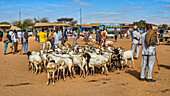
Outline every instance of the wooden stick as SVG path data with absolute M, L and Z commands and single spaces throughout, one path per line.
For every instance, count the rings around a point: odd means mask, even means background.
M 159 64 L 157 56 L 157 50 L 155 45 L 155 56 L 158 68 L 159 71 L 160 69 Z M 157 29 L 156 32 L 156 38 L 158 34 L 157 35 L 158 31 Z M 158 41 L 159 40 L 155 41 L 158 42 Z
M 159 71 L 160 69 L 159 64 L 157 56 L 156 46 L 155 48 L 155 56 L 158 68 Z

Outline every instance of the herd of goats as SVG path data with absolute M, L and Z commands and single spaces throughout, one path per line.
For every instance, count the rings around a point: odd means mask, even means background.
M 47 40 L 46 44 L 49 50 L 40 50 L 40 52 L 34 52 L 36 51 L 28 52 L 29 70 L 32 70 L 32 74 L 33 73 L 37 74 L 39 72 L 40 74 L 43 70 L 47 75 L 47 85 L 49 85 L 51 79 L 54 86 L 55 80 L 59 81 L 58 80 L 62 78 L 65 81 L 66 76 L 70 76 L 70 78 L 74 77 L 75 79 L 75 74 L 79 74 L 81 78 L 81 76 L 85 78 L 86 76 L 90 74 L 94 75 L 96 71 L 97 72 L 101 72 L 101 74 L 105 74 L 108 75 L 108 71 L 112 72 L 116 69 L 119 68 L 123 71 L 124 62 L 125 60 L 125 69 L 127 69 L 127 61 L 128 59 L 130 63 L 129 68 L 131 68 L 131 59 L 133 63 L 133 69 L 135 66 L 132 51 L 133 50 L 124 51 L 122 47 L 117 48 L 111 47 L 108 46 L 107 48 L 101 47 L 96 47 L 89 45 L 82 46 L 78 45 L 72 46 L 69 43 L 65 46 L 59 45 L 55 45 L 55 50 L 49 49 L 51 48 L 50 44 Z

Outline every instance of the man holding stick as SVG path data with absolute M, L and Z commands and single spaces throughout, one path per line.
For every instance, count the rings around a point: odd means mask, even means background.
M 147 24 L 147 32 L 144 32 L 141 37 L 140 40 L 140 44 L 142 44 L 142 56 L 141 65 L 141 69 L 140 80 L 143 81 L 145 80 L 146 70 L 147 64 L 148 66 L 148 74 L 147 81 L 150 82 L 156 82 L 156 80 L 152 79 L 152 71 L 155 59 L 155 45 L 158 45 L 159 44 L 159 40 L 157 35 L 153 29 L 152 31 L 152 27 L 151 24 Z

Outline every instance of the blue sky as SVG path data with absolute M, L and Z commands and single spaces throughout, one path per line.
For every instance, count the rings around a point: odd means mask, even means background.
M 146 20 L 147 22 L 157 24 L 157 25 L 165 23 L 170 25 L 170 0 L 0 0 L 0 22 L 6 21 L 11 22 L 16 20 L 20 20 L 18 14 L 20 9 L 22 16 L 22 20 L 29 18 L 40 17 L 45 17 L 49 18 L 50 22 L 56 22 L 58 18 L 65 17 L 71 17 L 79 21 L 80 18 L 79 13 L 80 8 L 82 9 L 83 21 L 83 23 L 132 23 L 136 21 L 142 20 Z

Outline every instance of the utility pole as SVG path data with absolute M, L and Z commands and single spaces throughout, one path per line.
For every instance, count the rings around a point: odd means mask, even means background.
M 21 24 L 21 12 L 19 10 L 19 20 Z
M 80 10 L 80 27 L 82 24 L 82 18 L 81 7 Z

